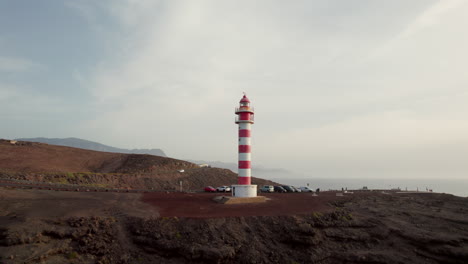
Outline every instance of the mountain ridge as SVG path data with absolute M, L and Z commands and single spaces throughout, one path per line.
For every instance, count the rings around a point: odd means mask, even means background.
M 49 144 L 54 145 L 64 146 L 84 149 L 97 151 L 108 152 L 120 153 L 133 154 L 146 154 L 158 156 L 167 157 L 163 150 L 159 149 L 126 149 L 114 147 L 102 144 L 98 142 L 91 141 L 73 137 L 63 138 L 53 138 L 38 137 L 34 138 L 18 138 L 15 140 L 23 141 L 36 142 Z

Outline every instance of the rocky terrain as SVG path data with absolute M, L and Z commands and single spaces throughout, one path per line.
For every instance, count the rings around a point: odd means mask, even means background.
M 322 193 L 317 198 L 309 194 L 270 194 L 265 204 L 256 207 L 245 208 L 241 205 L 220 205 L 211 201 L 213 194 L 197 194 L 199 202 L 188 203 L 194 198 L 173 196 L 171 200 L 186 200 L 186 208 L 201 205 L 198 216 L 189 217 L 177 216 L 177 212 L 164 209 L 175 204 L 167 204 L 163 194 L 153 198 L 151 204 L 143 201 L 139 194 L 85 193 L 74 193 L 32 190 L 16 190 L 2 189 L 0 195 L 0 263 L 329 263 L 468 263 L 468 199 L 444 194 L 384 194 L 371 192 L 340 197 L 336 197 L 333 193 Z M 203 214 L 203 207 L 225 206 L 212 211 L 235 211 L 236 216 L 229 213 L 215 217 Z M 298 197 L 313 202 L 295 206 Z M 56 209 L 51 209 L 51 204 L 56 204 Z
M 236 182 L 236 175 L 228 169 L 200 168 L 194 163 L 157 156 L 101 152 L 37 143 L 0 140 L 0 263 L 229 263 L 468 263 L 468 198 L 436 193 L 359 192 L 337 196 L 335 192 L 323 192 L 316 196 L 309 193 L 265 194 L 267 202 L 257 204 L 220 204 L 213 201 L 214 196 L 229 195 L 194 192 L 207 185 L 228 185 Z M 123 192 L 108 188 L 142 189 L 138 192 Z M 253 177 L 253 182 L 259 184 L 274 184 L 269 181 Z M 60 189 L 59 186 L 78 186 L 82 188 Z M 183 192 L 175 192 L 180 186 L 183 182 Z
M 181 180 L 184 190 L 199 190 L 208 185 L 218 186 L 225 185 L 230 185 L 237 182 L 237 175 L 230 170 L 215 168 L 200 168 L 194 163 L 165 157 L 140 154 L 126 154 L 94 151 L 34 142 L 20 141 L 13 144 L 6 140 L 0 140 L 0 179 L 11 179 L 67 185 L 79 185 L 88 187 L 165 190 L 179 190 Z M 273 182 L 253 177 L 254 184 L 271 184 Z

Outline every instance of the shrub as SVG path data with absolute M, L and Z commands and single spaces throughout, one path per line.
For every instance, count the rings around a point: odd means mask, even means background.
M 313 218 L 319 219 L 320 218 L 324 215 L 323 214 L 319 212 L 313 212 L 312 214 Z
M 75 259 L 79 257 L 77 256 L 79 256 L 77 252 L 73 251 L 74 252 L 70 252 L 67 256 L 67 259 Z

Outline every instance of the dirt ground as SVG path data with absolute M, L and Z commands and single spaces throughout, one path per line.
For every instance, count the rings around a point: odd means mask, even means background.
M 231 185 L 238 181 L 237 174 L 227 169 L 213 168 L 200 168 L 197 164 L 171 158 L 150 155 L 136 154 L 111 153 L 22 141 L 12 144 L 8 141 L 0 139 L 0 187 L 2 181 L 16 181 L 43 184 L 64 185 L 61 187 L 80 186 L 91 188 L 110 189 L 152 190 L 179 191 L 182 187 L 184 191 L 195 191 L 200 190 L 209 185 L 216 186 Z M 274 182 L 258 178 L 252 176 L 252 183 L 259 185 L 279 185 Z
M 106 173 L 149 173 L 154 171 L 183 169 L 196 167 L 195 164 L 188 162 L 171 158 L 150 155 L 138 154 L 130 154 L 103 152 L 41 143 L 21 141 L 11 145 L 9 141 L 0 139 L 0 167 L 2 171 L 11 172 L 34 173 L 56 173 L 83 172 Z
M 94 192 L 68 192 L 48 190 L 37 190 L 33 189 L 27 190 L 20 190 L 4 188 L 0 188 L 0 216 L 14 216 L 17 218 L 47 218 L 90 217 L 94 216 L 101 217 L 106 217 L 124 213 L 129 216 L 142 217 L 155 217 L 159 216 L 155 208 L 140 201 L 141 194 L 137 193 L 116 193 Z
M 262 204 L 228 205 L 218 204 L 212 201 L 213 197 L 221 194 L 195 193 L 117 193 L 65 192 L 49 190 L 28 190 L 0 188 L 0 263 L 153 263 L 372 263 L 468 263 L 468 199 L 444 194 L 428 193 L 410 194 L 384 193 L 378 192 L 356 193 L 339 197 L 334 193 L 325 192 L 316 197 L 306 193 L 280 194 L 264 194 L 269 200 Z
M 155 207 L 161 216 L 170 216 L 200 218 L 225 217 L 265 216 L 273 216 L 302 214 L 314 212 L 323 212 L 332 208 L 329 203 L 341 199 L 332 192 L 324 192 L 318 196 L 314 196 L 310 193 L 262 193 L 258 195 L 267 197 L 266 203 L 244 204 L 219 204 L 212 201 L 214 197 L 223 195 L 230 196 L 230 193 L 225 194 L 221 193 L 144 193 L 141 200 Z
M 169 192 L 135 193 L 91 192 L 66 192 L 62 191 L 29 189 L 29 190 L 2 188 L 0 194 L 0 216 L 6 216 L 13 215 L 24 218 L 61 217 L 89 217 L 93 216 L 104 217 L 112 216 L 116 214 L 147 218 L 162 216 L 163 217 L 181 217 L 202 218 L 225 217 L 267 216 L 293 215 L 314 212 L 324 212 L 332 209 L 331 202 L 347 199 L 344 197 L 336 197 L 334 192 L 324 192 L 318 196 L 314 196 L 310 193 L 266 193 L 258 194 L 267 197 L 266 203 L 248 204 L 237 204 L 227 205 L 214 202 L 213 198 L 217 196 L 230 196 L 230 193 L 189 193 Z

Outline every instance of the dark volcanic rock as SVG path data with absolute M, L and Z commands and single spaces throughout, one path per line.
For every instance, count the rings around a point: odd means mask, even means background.
M 59 220 L 44 220 L 38 225 L 28 225 L 27 221 L 20 227 L 0 227 L 0 263 L 34 263 L 40 261 L 51 263 L 260 263 L 468 263 L 468 219 L 465 213 L 468 208 L 468 199 L 436 194 L 395 194 L 387 195 L 372 193 L 351 196 L 330 212 L 312 212 L 303 215 L 214 218 L 203 219 L 191 218 L 165 217 L 146 219 L 121 215 L 115 217 L 84 217 Z M 32 245 L 39 249 L 31 259 L 30 249 Z

